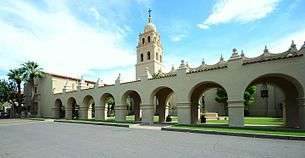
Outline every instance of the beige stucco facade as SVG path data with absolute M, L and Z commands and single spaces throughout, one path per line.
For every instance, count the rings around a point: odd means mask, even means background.
M 127 114 L 127 97 L 133 98 L 137 108 L 136 112 L 142 123 L 152 123 L 154 114 L 157 108 L 160 117 L 164 119 L 167 112 L 166 108 L 169 100 L 175 105 L 179 123 L 186 124 L 198 123 L 199 113 L 198 103 L 203 93 L 210 89 L 217 88 L 224 88 L 228 95 L 228 105 L 229 125 L 236 127 L 244 126 L 244 104 L 243 95 L 246 88 L 251 85 L 261 84 L 266 82 L 271 83 L 282 89 L 284 97 L 285 115 L 287 126 L 292 127 L 300 127 L 305 128 L 305 107 L 304 103 L 305 69 L 305 44 L 298 51 L 293 42 L 289 49 L 283 53 L 271 54 L 266 47 L 261 56 L 253 58 L 247 58 L 242 52 L 241 54 L 234 48 L 231 58 L 225 61 L 222 57 L 219 62 L 213 65 L 208 65 L 204 63 L 196 68 L 191 68 L 182 61 L 178 69 L 173 69 L 166 74 L 163 69 L 162 58 L 160 62 L 160 54 L 163 57 L 162 47 L 160 41 L 160 37 L 150 19 L 149 23 L 146 26 L 143 34 L 140 34 L 137 55 L 138 60 L 136 65 L 137 81 L 122 83 L 119 76 L 113 85 L 106 85 L 99 82 L 94 83 L 86 81 L 82 79 L 74 79 L 51 74 L 47 74 L 37 82 L 38 86 L 39 102 L 39 114 L 44 117 L 51 117 L 58 118 L 60 107 L 65 107 L 65 118 L 70 119 L 72 118 L 73 107 L 78 106 L 78 114 L 80 119 L 85 119 L 90 117 L 93 103 L 94 103 L 95 119 L 102 120 L 106 119 L 105 97 L 112 96 L 115 102 L 115 119 L 118 121 L 124 121 Z M 145 61 L 141 62 L 141 54 L 149 51 L 151 54 L 150 61 Z M 142 47 L 142 38 L 147 38 L 149 34 L 152 42 Z M 162 74 L 153 78 L 152 74 L 157 72 L 162 68 Z M 157 52 L 159 56 L 158 60 L 155 56 Z M 153 37 L 157 37 L 155 41 Z

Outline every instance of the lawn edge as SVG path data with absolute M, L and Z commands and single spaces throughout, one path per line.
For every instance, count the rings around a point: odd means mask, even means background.
M 162 127 L 161 130 L 164 131 L 172 131 L 177 132 L 194 133 L 205 134 L 222 135 L 235 136 L 246 137 L 259 138 L 276 139 L 294 140 L 298 140 L 305 141 L 305 137 L 293 136 L 287 136 L 277 135 L 259 134 L 241 133 L 228 132 L 214 131 L 205 131 L 201 130 L 185 129 L 170 127 Z
M 88 121 L 84 121 L 78 120 L 80 121 L 72 120 L 54 120 L 54 122 L 67 123 L 71 123 L 84 124 L 99 125 L 109 126 L 124 127 L 129 128 L 130 125 L 125 123 L 114 123 L 110 122 L 112 123 L 108 122 L 110 123 L 106 122 L 98 122 Z

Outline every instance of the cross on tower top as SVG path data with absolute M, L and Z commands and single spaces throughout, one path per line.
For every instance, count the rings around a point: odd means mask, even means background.
M 148 22 L 151 23 L 152 22 L 151 11 L 153 10 L 149 9 L 148 11 L 149 15 L 148 18 Z
M 151 17 L 151 11 L 152 11 L 149 7 L 148 14 L 149 12 L 149 17 Z

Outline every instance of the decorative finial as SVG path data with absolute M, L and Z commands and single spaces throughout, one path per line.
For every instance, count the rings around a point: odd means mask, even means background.
M 174 65 L 172 65 L 171 71 L 174 71 L 175 69 Z
M 220 60 L 221 62 L 224 61 L 223 55 L 221 54 Z
M 179 69 L 186 68 L 184 61 L 185 60 L 181 60 L 181 62 L 179 68 Z
M 205 61 L 203 57 L 202 60 L 202 65 L 205 65 Z
M 232 51 L 234 52 L 232 53 L 237 53 L 237 49 L 235 48 L 234 47 Z
M 269 53 L 269 51 L 267 47 L 267 45 L 265 45 L 264 52 L 265 53 Z
M 230 60 L 235 59 L 239 59 L 241 57 L 238 53 L 237 49 L 235 47 L 233 50 L 232 56 L 231 54 Z
M 294 42 L 294 41 L 293 39 L 289 50 L 289 51 L 294 52 L 298 51 L 297 50 L 296 45 Z
M 189 68 L 189 65 L 187 61 L 186 63 L 186 67 Z
M 152 11 L 150 8 L 148 11 L 149 16 L 148 17 L 148 23 L 151 23 L 152 21 L 151 13 Z
M 244 57 L 245 55 L 243 50 L 241 50 L 241 57 Z

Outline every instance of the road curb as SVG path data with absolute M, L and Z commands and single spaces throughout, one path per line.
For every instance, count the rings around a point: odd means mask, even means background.
M 71 123 L 84 124 L 99 125 L 109 126 L 124 127 L 129 128 L 129 125 L 127 124 L 115 123 L 99 122 L 91 122 L 81 121 L 77 121 L 61 120 L 54 120 L 54 122 L 67 123 Z
M 198 130 L 184 129 L 170 128 L 164 127 L 160 129 L 163 131 L 172 131 L 179 132 L 196 133 L 205 134 L 222 135 L 235 136 L 246 137 L 259 138 L 276 139 L 294 140 L 298 140 L 305 141 L 305 137 L 288 136 L 270 135 L 257 134 L 241 133 L 232 133 L 228 132 L 210 131 L 202 131 Z

